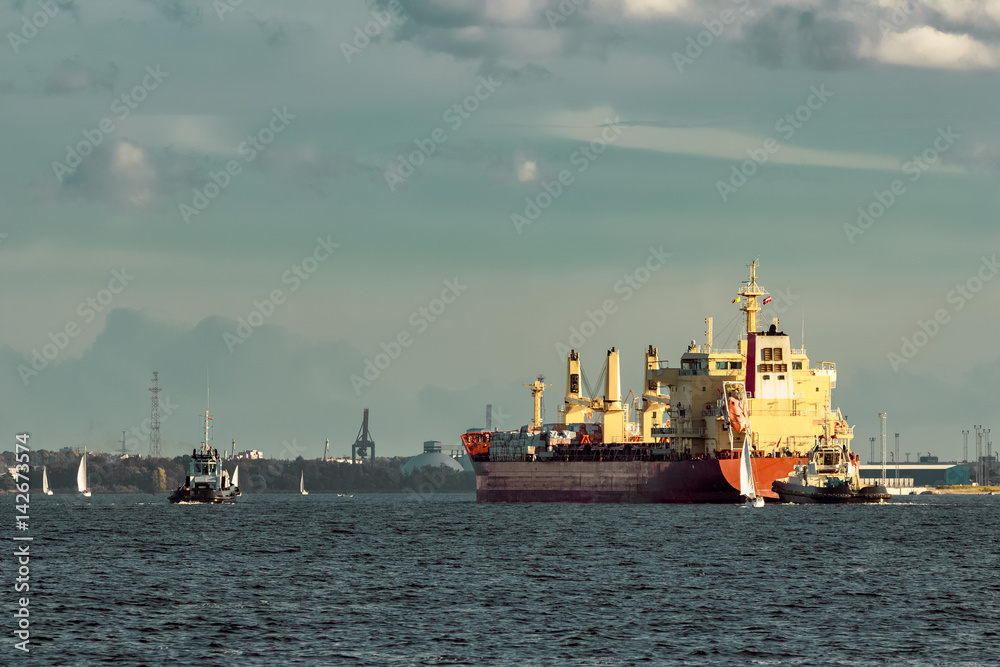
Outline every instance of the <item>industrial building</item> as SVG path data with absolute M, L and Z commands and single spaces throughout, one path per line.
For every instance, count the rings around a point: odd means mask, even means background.
M 408 474 L 425 467 L 433 467 L 444 466 L 458 471 L 462 471 L 466 469 L 462 461 L 442 452 L 441 442 L 437 441 L 425 441 L 423 453 L 408 460 L 402 467 L 402 473 Z M 468 457 L 459 457 L 464 459 Z
M 945 485 L 970 485 L 970 469 L 964 465 L 956 463 L 945 463 L 941 464 L 933 463 L 886 463 L 885 468 L 885 476 L 891 486 L 898 475 L 903 480 L 912 480 L 907 483 L 903 482 L 902 486 L 913 487 L 925 487 Z M 860 477 L 867 479 L 877 479 L 882 477 L 882 468 L 881 464 L 860 465 Z

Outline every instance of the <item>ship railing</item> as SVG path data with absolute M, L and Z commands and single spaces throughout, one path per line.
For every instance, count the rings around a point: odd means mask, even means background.
M 914 478 L 899 478 L 889 477 L 887 478 L 860 478 L 861 483 L 864 485 L 882 485 L 891 488 L 911 488 L 915 486 L 914 482 Z
M 702 436 L 706 435 L 706 427 L 661 427 L 651 429 L 651 436 L 656 437 L 683 436 Z

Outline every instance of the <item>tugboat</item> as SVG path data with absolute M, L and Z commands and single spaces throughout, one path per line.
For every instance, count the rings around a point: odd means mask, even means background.
M 214 504 L 233 503 L 241 493 L 235 479 L 231 482 L 227 471 L 223 470 L 218 450 L 209 447 L 209 423 L 212 419 L 208 409 L 205 410 L 205 440 L 198 449 L 193 450 L 188 473 L 184 484 L 176 489 L 168 498 L 170 504 Z
M 882 485 L 861 486 L 859 470 L 859 456 L 850 451 L 846 443 L 837 438 L 831 439 L 820 435 L 814 447 L 810 450 L 807 463 L 795 465 L 793 471 L 787 478 L 775 480 L 772 487 L 782 503 L 873 503 L 882 502 L 891 498 L 886 487 Z

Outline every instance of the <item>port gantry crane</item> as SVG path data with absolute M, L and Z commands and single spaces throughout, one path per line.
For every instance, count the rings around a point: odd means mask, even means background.
M 369 420 L 369 408 L 365 407 L 364 410 L 363 422 L 356 439 L 352 446 L 352 463 L 356 463 L 358 458 L 363 462 L 365 458 L 369 456 L 368 451 L 370 447 L 371 451 L 369 461 L 373 463 L 375 456 L 375 444 L 371 437 L 368 426 Z

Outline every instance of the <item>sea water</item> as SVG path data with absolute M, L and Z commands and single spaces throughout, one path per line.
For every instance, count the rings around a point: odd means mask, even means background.
M 552 665 L 714 664 L 725 665 L 996 665 L 1000 657 L 1000 496 L 910 496 L 881 505 L 803 506 L 669 505 L 477 504 L 473 495 L 332 494 L 243 496 L 234 506 L 170 506 L 164 496 L 31 496 L 29 531 L 14 531 L 14 496 L 4 497 L 6 555 L 2 559 L 5 619 L 0 664 L 79 665 Z M 30 593 L 13 592 L 16 565 L 12 535 L 30 536 Z M 20 596 L 30 597 L 30 654 L 14 649 L 15 607 Z

